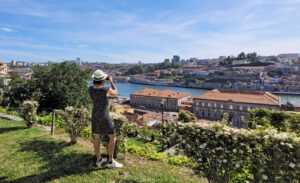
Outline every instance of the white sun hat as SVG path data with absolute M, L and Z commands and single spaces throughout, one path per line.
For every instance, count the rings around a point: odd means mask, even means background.
M 92 79 L 96 81 L 102 81 L 107 79 L 108 75 L 101 70 L 99 69 L 97 69 L 92 75 Z

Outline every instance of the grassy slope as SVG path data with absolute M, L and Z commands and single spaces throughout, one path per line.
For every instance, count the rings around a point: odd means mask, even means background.
M 126 162 L 126 168 L 117 170 L 107 169 L 98 170 L 93 168 L 91 163 L 93 158 L 90 148 L 80 145 L 69 146 L 65 141 L 59 140 L 52 138 L 45 132 L 38 128 L 26 129 L 22 123 L 0 120 L 0 182 L 28 183 L 41 182 L 70 182 L 74 183 L 79 182 L 97 182 L 104 183 L 108 182 L 138 183 L 162 182 L 167 183 L 172 182 L 181 182 L 185 183 L 192 182 L 206 182 L 192 173 L 189 169 L 171 166 L 161 162 L 148 161 L 134 156 L 129 156 Z

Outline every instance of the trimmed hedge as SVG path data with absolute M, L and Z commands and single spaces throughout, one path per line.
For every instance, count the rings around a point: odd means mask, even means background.
M 280 133 L 274 129 L 270 130 L 257 130 L 235 129 L 220 125 L 216 125 L 203 127 L 192 125 L 178 125 L 173 124 L 162 127 L 162 133 L 163 137 L 161 140 L 165 149 L 176 144 L 184 151 L 186 155 L 198 163 L 197 169 L 212 183 L 243 182 L 253 182 L 257 183 L 264 182 L 295 183 L 300 182 L 300 141 L 295 134 L 289 133 Z

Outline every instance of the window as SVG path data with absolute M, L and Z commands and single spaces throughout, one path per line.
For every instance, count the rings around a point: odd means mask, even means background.
M 220 108 L 223 109 L 224 108 L 223 104 L 220 104 Z
M 214 103 L 214 107 L 217 108 L 217 103 Z
M 209 106 L 207 107 L 211 107 L 211 103 L 206 104 Z
M 241 104 L 239 107 L 240 112 L 241 111 L 243 110 L 243 106 Z
M 203 108 L 205 105 L 205 103 L 204 102 L 201 103 L 202 105 Z
M 229 107 L 232 111 L 233 108 L 233 105 L 229 105 Z

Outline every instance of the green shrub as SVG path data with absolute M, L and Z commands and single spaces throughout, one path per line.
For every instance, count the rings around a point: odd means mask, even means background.
M 126 144 L 127 140 L 127 135 L 130 128 L 130 124 L 128 122 L 126 117 L 122 115 L 117 113 L 111 112 L 111 116 L 113 120 L 116 133 L 117 137 L 116 145 L 114 155 L 116 157 L 118 157 L 118 154 L 121 152 L 127 152 L 127 148 Z
M 174 165 L 187 166 L 194 165 L 194 161 L 193 161 L 189 158 L 186 156 L 179 155 L 177 156 L 173 156 L 168 158 L 168 163 Z
M 178 120 L 186 123 L 191 122 L 195 122 L 197 118 L 196 117 L 194 114 L 189 111 L 183 111 L 183 110 L 179 112 Z
M 91 138 L 92 136 L 91 128 L 92 127 L 88 126 L 84 128 L 81 133 L 80 136 L 86 138 Z
M 159 131 L 154 129 L 150 129 L 146 127 L 142 127 L 144 128 L 139 128 L 137 131 L 138 133 L 137 137 L 141 140 L 145 142 L 154 142 L 154 141 L 159 139 L 160 135 Z
M 194 125 L 190 126 L 186 125 L 171 125 L 161 130 L 170 132 L 163 133 L 168 135 L 163 138 L 167 139 L 165 145 L 176 144 L 184 151 L 186 155 L 198 163 L 197 169 L 209 179 L 209 182 L 216 183 L 222 182 L 226 183 L 231 182 L 286 182 L 299 182 L 300 172 L 300 140 L 294 133 L 280 133 L 276 130 L 267 129 L 253 130 L 239 129 L 235 129 L 220 125 L 203 127 Z
M 77 141 L 77 139 L 85 128 L 87 127 L 90 121 L 90 117 L 89 113 L 87 109 L 83 107 L 79 108 L 75 108 L 70 106 L 68 107 L 66 107 L 64 111 L 58 110 L 55 112 L 59 115 L 64 119 L 65 123 L 64 127 L 66 132 L 70 135 L 71 140 L 71 144 L 75 144 Z
M 167 153 L 157 151 L 159 150 L 157 146 L 151 143 L 145 143 L 135 139 L 129 139 L 127 142 L 127 144 L 128 152 L 144 157 L 151 160 L 159 161 L 163 161 L 168 163 L 172 165 L 183 166 L 187 166 L 194 167 L 194 162 L 189 158 L 185 156 L 180 155 L 176 156 L 168 156 Z
M 291 114 L 291 116 L 288 120 L 288 122 L 290 130 L 291 131 L 296 132 L 294 133 L 300 134 L 300 115 L 296 114 Z
M 298 113 L 292 112 L 274 111 L 266 109 L 255 109 L 250 111 L 249 119 L 248 120 L 248 124 L 249 128 L 253 129 L 262 128 L 268 128 L 272 127 L 277 129 L 278 131 L 283 132 L 295 132 L 299 134 L 300 136 L 300 114 Z
M 38 121 L 38 123 L 43 125 L 50 126 L 52 125 L 52 115 L 50 112 L 49 114 L 41 116 L 39 116 Z M 59 115 L 57 115 L 56 114 L 54 123 L 55 127 L 59 128 L 63 128 L 64 126 L 64 122 L 63 118 Z
M 27 127 L 32 127 L 32 126 L 37 120 L 37 113 L 38 103 L 35 101 L 33 101 L 27 100 L 23 102 L 22 106 L 21 115 L 25 121 Z
M 0 113 L 4 113 L 10 115 L 18 116 L 20 114 L 12 109 L 5 108 L 0 106 Z

